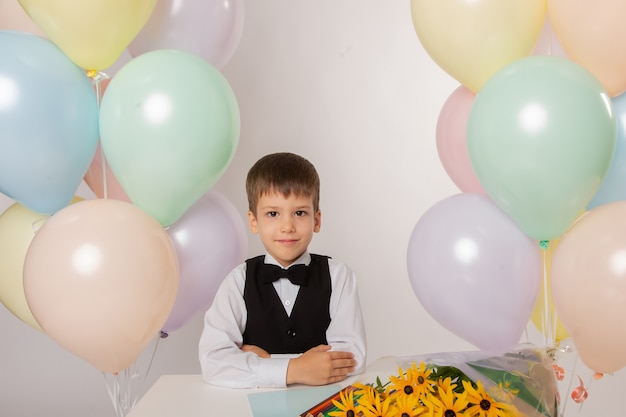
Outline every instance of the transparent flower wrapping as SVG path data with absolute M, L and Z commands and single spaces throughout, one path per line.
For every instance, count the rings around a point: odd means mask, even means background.
M 459 405 L 461 400 L 453 407 L 450 402 L 434 400 L 430 405 L 420 400 L 422 410 L 409 414 L 394 405 L 395 400 L 391 400 L 386 410 L 375 415 L 390 417 L 407 415 L 414 416 L 456 416 L 499 417 L 503 416 L 528 417 L 559 417 L 559 397 L 552 359 L 546 350 L 529 344 L 523 344 L 504 352 L 482 351 L 450 352 L 389 358 L 389 375 L 379 371 L 377 375 L 365 374 L 359 377 L 356 382 L 345 388 L 334 396 L 304 412 L 302 416 L 311 415 L 316 416 L 370 416 L 366 408 L 358 406 L 360 396 L 359 391 L 364 385 L 373 387 L 385 396 L 394 397 L 393 390 L 399 391 L 396 382 L 404 378 L 398 371 L 407 375 L 409 369 L 417 369 L 424 364 L 426 371 L 431 370 L 429 380 L 450 378 L 451 383 L 457 385 L 455 391 L 463 396 L 464 387 L 463 380 L 470 382 L 475 388 L 479 382 L 484 390 L 478 389 L 490 400 L 493 407 L 481 408 L 481 404 L 476 404 L 472 409 L 472 401 L 467 406 Z M 356 391 L 354 396 L 355 408 L 351 414 L 340 406 L 342 401 L 341 394 L 350 390 Z M 386 407 L 382 402 L 378 406 Z
M 511 403 L 524 415 L 530 417 L 546 416 L 551 417 L 558 417 L 558 389 L 553 367 L 553 361 L 545 349 L 539 348 L 532 345 L 521 345 L 505 353 L 486 352 L 482 351 L 470 352 L 439 353 L 431 355 L 413 356 L 399 358 L 399 365 L 405 369 L 413 363 L 424 363 L 439 366 L 451 366 L 457 368 L 475 382 L 480 380 L 486 391 L 499 401 Z

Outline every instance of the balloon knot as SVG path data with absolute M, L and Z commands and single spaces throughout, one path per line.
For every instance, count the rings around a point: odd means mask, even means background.
M 166 332 L 162 331 L 160 331 L 160 338 L 164 339 L 168 337 L 170 335 Z
M 548 240 L 541 240 L 540 242 L 539 240 L 539 245 L 542 250 L 544 250 L 548 249 L 550 241 Z

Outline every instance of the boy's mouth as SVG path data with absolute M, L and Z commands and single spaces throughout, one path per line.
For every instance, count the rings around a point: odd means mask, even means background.
M 284 245 L 292 245 L 298 242 L 298 240 L 296 239 L 278 239 L 277 242 Z

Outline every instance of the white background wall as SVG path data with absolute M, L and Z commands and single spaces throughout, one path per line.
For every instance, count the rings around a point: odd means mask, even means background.
M 244 181 L 247 170 L 262 154 L 286 150 L 304 155 L 317 166 L 322 182 L 322 230 L 314 239 L 311 250 L 346 261 L 358 275 L 368 335 L 369 361 L 381 356 L 474 349 L 434 321 L 420 305 L 411 288 L 406 269 L 406 248 L 411 231 L 422 214 L 439 200 L 459 192 L 442 168 L 435 146 L 435 125 L 441 106 L 458 84 L 432 61 L 420 45 L 411 22 L 409 1 L 365 0 L 313 1 L 273 0 L 247 1 L 243 38 L 236 53 L 223 72 L 231 84 L 240 105 L 242 124 L 240 143 L 233 162 L 215 189 L 227 196 L 241 212 L 244 222 L 246 209 Z M 0 417 L 115 417 L 101 372 L 59 347 L 47 336 L 22 323 L 5 309 L 0 307 Z M 147 381 L 149 386 L 162 374 L 199 373 L 196 348 L 203 320 L 200 315 L 165 339 L 160 340 Z M 590 397 L 580 415 L 571 405 L 567 416 L 621 415 L 619 389 L 626 381 L 623 371 L 591 384 Z M 263 251 L 256 237 L 249 234 L 249 256 Z M 0 210 L 14 203 L 0 195 Z M 78 194 L 90 195 L 83 186 Z M 531 340 L 535 328 L 528 326 Z

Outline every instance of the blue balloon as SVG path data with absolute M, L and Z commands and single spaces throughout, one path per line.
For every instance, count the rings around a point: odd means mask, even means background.
M 54 43 L 37 35 L 16 31 L 0 31 L 0 192 L 38 213 L 51 214 L 69 205 L 93 158 L 98 142 L 98 100 L 91 81 L 84 71 L 73 63 Z
M 617 137 L 615 151 L 607 172 L 600 186 L 587 206 L 588 211 L 598 206 L 617 201 L 626 200 L 626 92 L 612 99 L 617 122 Z

